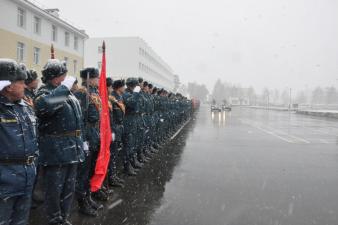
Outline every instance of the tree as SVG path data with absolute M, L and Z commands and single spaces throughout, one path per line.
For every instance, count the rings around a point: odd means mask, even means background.
M 202 85 L 198 84 L 195 82 L 191 83 L 188 83 L 187 90 L 187 91 L 192 99 L 193 97 L 199 99 L 201 101 L 205 101 L 209 92 L 205 85 L 204 84 Z
M 247 91 L 246 95 L 250 102 L 250 104 L 256 104 L 256 98 L 257 98 L 254 88 L 251 86 L 250 86 Z
M 306 95 L 304 91 L 299 91 L 301 92 L 298 92 L 296 99 L 296 103 L 300 104 L 304 104 L 307 103 L 307 99 Z
M 325 94 L 322 88 L 321 87 L 317 87 L 317 88 L 313 90 L 312 95 L 312 103 L 315 104 L 323 104 L 324 102 Z
M 217 103 L 221 103 L 227 96 L 225 96 L 225 88 L 221 80 L 220 79 L 216 79 L 218 80 L 216 81 L 212 92 L 212 97 Z
M 326 103 L 328 104 L 332 104 L 337 103 L 337 92 L 335 87 L 327 87 L 326 90 Z
M 281 100 L 282 104 L 287 105 L 291 104 L 290 103 L 290 89 L 286 88 L 287 89 L 284 89 L 281 95 Z

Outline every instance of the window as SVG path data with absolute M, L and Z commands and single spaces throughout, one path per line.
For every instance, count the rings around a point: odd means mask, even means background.
M 102 66 L 102 62 L 100 60 L 98 63 L 98 67 L 100 70 Z
M 36 34 L 40 34 L 41 32 L 41 19 L 38 17 L 34 16 L 34 33 Z
M 103 51 L 102 46 L 99 46 L 98 48 L 98 52 L 99 54 L 103 53 Z
M 17 60 L 18 62 L 22 62 L 24 61 L 25 49 L 25 44 L 21 42 L 18 42 L 17 45 Z
M 70 36 L 69 32 L 65 32 L 65 46 L 69 46 Z
M 74 36 L 74 49 L 77 50 L 78 50 L 78 37 Z
M 66 65 L 68 65 L 68 57 L 64 57 L 64 61 L 66 62 Z
M 52 25 L 52 41 L 56 42 L 57 40 L 57 27 L 54 25 Z
M 20 8 L 18 8 L 17 21 L 17 25 L 22 28 L 25 28 L 26 18 L 26 14 L 25 10 L 24 10 Z
M 77 60 L 73 60 L 73 67 L 74 65 L 73 69 L 75 75 L 77 72 Z
M 40 62 L 40 48 L 34 47 L 34 51 L 33 49 L 34 53 L 33 57 L 34 63 L 34 64 L 38 65 Z

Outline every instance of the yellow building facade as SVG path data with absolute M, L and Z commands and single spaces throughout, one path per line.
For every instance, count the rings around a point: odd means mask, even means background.
M 13 59 L 20 63 L 24 63 L 28 69 L 35 69 L 41 76 L 41 71 L 47 60 L 51 58 L 51 44 L 54 48 L 55 58 L 66 61 L 69 75 L 79 76 L 79 71 L 84 67 L 84 42 L 88 37 L 83 30 L 77 28 L 59 17 L 57 9 L 45 9 L 27 0 L 0 0 L 0 58 L 8 58 Z

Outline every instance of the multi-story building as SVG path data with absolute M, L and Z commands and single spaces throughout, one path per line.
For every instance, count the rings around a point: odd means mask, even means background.
M 51 57 L 50 50 L 52 43 L 55 51 L 55 57 L 61 60 L 66 60 L 69 74 L 74 75 L 79 75 L 79 70 L 83 67 L 84 61 L 84 42 L 88 37 L 84 30 L 79 29 L 59 17 L 59 9 L 47 9 L 37 5 L 37 4 L 27 0 L 0 0 L 0 58 L 10 58 L 26 64 L 29 69 L 34 69 L 40 72 L 47 60 Z
M 106 59 L 108 76 L 114 78 L 141 77 L 158 87 L 165 88 L 171 91 L 175 88 L 175 82 L 176 78 L 172 70 L 168 64 L 162 60 L 144 40 L 138 37 L 110 37 L 108 38 L 91 38 L 85 41 L 85 66 L 93 66 L 101 68 L 102 52 L 102 42 L 105 41 L 106 45 Z

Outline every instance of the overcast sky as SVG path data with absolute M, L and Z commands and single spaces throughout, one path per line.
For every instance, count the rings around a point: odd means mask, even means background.
M 183 82 L 195 81 L 206 84 L 210 89 L 217 78 L 244 86 L 252 85 L 260 89 L 266 86 L 272 88 L 282 88 L 291 87 L 297 89 L 309 87 L 331 85 L 338 86 L 338 0 L 202 0 L 97 0 L 93 1 L 73 0 L 37 0 L 49 8 L 59 8 L 61 16 L 66 18 L 86 30 L 91 37 L 112 36 L 140 36 L 167 62 L 180 77 Z

